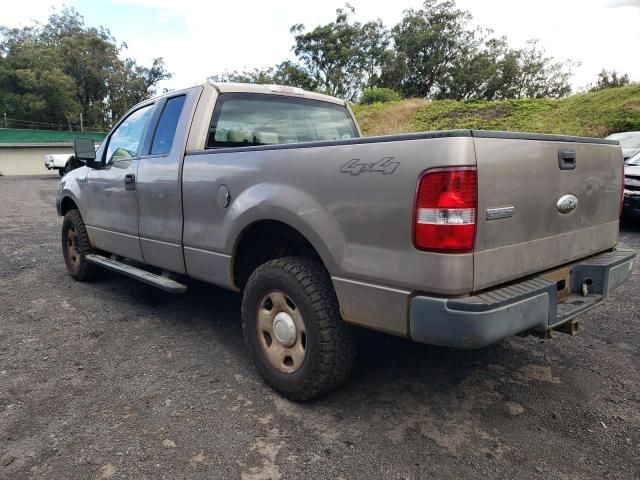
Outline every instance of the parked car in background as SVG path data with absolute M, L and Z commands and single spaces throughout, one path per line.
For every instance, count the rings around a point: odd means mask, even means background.
M 623 157 L 625 161 L 632 157 L 640 151 L 640 132 L 625 132 L 613 134 L 605 138 L 612 140 L 618 140 L 622 149 Z
M 46 154 L 44 157 L 44 163 L 45 167 L 49 170 L 58 170 L 60 176 L 62 176 L 70 171 L 83 165 L 82 163 L 75 160 L 75 156 L 71 153 L 66 154 Z
M 623 207 L 623 215 L 630 217 L 640 217 L 640 151 L 627 161 L 624 168 L 625 172 L 624 200 Z
M 49 170 L 58 170 L 60 177 L 71 171 L 84 165 L 84 164 L 76 159 L 74 153 L 66 153 L 64 154 L 46 154 L 44 157 L 44 165 Z M 95 148 L 99 149 L 99 143 Z

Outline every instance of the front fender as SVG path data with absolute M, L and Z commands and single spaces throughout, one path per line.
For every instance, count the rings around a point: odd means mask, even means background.
M 88 170 L 87 167 L 82 167 L 68 173 L 60 180 L 56 202 L 56 208 L 59 216 L 63 216 L 63 205 L 66 198 L 71 199 L 78 208 L 83 218 L 86 219 L 87 207 L 86 183 Z

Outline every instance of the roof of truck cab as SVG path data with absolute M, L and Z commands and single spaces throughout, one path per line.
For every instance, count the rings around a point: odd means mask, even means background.
M 342 100 L 331 96 L 305 90 L 295 87 L 280 85 L 271 85 L 223 82 L 208 82 L 204 84 L 205 88 L 214 88 L 221 93 L 252 93 L 261 94 L 282 95 L 300 98 L 304 98 L 332 103 L 344 106 L 345 102 Z

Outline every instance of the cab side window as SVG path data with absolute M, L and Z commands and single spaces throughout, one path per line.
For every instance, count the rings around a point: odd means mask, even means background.
M 126 118 L 116 129 L 110 137 L 106 155 L 106 163 L 110 164 L 117 161 L 125 160 L 139 156 L 138 151 L 147 122 L 152 111 L 152 105 L 148 105 L 135 111 Z
M 184 94 L 180 96 L 172 97 L 166 102 L 153 138 L 151 150 L 151 155 L 167 155 L 171 149 L 178 123 L 186 97 Z

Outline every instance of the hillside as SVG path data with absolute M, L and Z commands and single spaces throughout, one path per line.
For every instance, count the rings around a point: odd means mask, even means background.
M 601 137 L 619 131 L 640 130 L 640 84 L 625 87 L 575 95 L 561 100 L 537 99 L 490 101 L 469 101 L 463 102 L 447 100 L 433 101 L 414 99 L 369 105 L 354 105 L 353 109 L 365 135 L 377 135 L 447 129 L 466 128 L 563 134 Z

